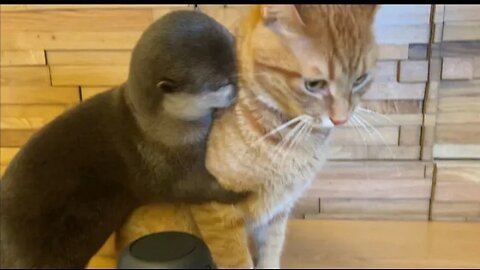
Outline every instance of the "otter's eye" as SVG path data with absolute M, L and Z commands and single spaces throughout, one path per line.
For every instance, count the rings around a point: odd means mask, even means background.
M 304 80 L 304 85 L 306 90 L 313 93 L 317 93 L 323 90 L 327 87 L 328 84 L 327 81 L 323 80 Z
M 357 87 L 359 86 L 366 81 L 369 76 L 368 77 L 368 73 L 366 73 L 357 78 L 353 84 L 353 87 Z

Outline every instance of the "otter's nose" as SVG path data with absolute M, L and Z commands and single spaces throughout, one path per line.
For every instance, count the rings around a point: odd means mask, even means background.
M 347 122 L 347 121 L 346 117 L 345 119 L 338 119 L 330 117 L 331 122 L 336 126 L 339 125 L 341 125 Z

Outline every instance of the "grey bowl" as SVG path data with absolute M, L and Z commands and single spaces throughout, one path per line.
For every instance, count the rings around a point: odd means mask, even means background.
M 193 269 L 215 269 L 216 267 L 214 263 L 209 250 L 205 243 L 199 238 L 193 235 L 181 232 L 162 232 L 145 236 L 131 243 L 121 254 L 117 265 L 117 269 Z

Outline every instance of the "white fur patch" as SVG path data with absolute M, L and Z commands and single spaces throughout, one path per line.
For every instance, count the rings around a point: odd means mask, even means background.
M 222 87 L 215 91 L 194 95 L 196 94 L 180 93 L 166 94 L 163 103 L 163 107 L 166 113 L 167 113 L 174 117 L 189 121 L 197 120 L 211 113 L 212 109 L 228 107 L 232 103 L 233 99 L 234 88 L 232 84 Z

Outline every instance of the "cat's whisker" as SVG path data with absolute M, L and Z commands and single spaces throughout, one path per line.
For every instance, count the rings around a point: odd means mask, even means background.
M 300 140 L 304 137 L 303 134 L 305 134 L 305 133 L 311 125 L 311 120 L 304 120 L 306 121 L 302 122 L 302 126 L 299 130 L 295 136 L 291 141 L 282 158 L 281 163 L 282 164 L 284 163 L 285 159 L 295 147 Z
M 274 157 L 274 162 L 272 163 L 276 163 L 277 160 L 279 155 L 281 154 L 282 150 L 291 140 L 291 138 L 294 138 L 297 132 L 303 127 L 304 123 L 305 120 L 302 120 L 301 122 L 296 125 L 293 129 L 289 131 L 285 137 L 280 141 L 274 149 L 273 153 Z
M 382 118 L 395 125 L 398 125 L 398 123 L 394 121 L 390 118 L 383 114 L 378 113 L 374 111 L 359 107 L 358 106 L 355 112 L 359 114 L 365 113 L 364 116 L 368 116 L 375 120 L 379 122 L 379 120 L 374 118 L 377 117 L 377 116 Z
M 389 151 L 391 155 L 391 159 L 395 160 L 396 159 L 396 155 L 393 151 L 391 147 L 387 144 L 383 135 L 369 122 L 365 119 L 364 119 L 360 116 L 358 116 L 358 120 L 363 123 L 365 127 L 369 127 L 371 129 L 376 133 L 378 138 L 382 140 L 383 144 L 386 146 Z M 399 169 L 397 164 L 395 164 L 395 169 L 396 167 L 397 174 L 400 174 Z
M 351 119 L 354 121 L 353 126 L 355 131 L 361 138 L 363 142 L 364 146 L 364 149 L 367 153 L 368 151 L 368 145 L 364 136 L 360 131 L 358 128 L 359 127 L 355 124 L 359 124 L 359 122 L 356 115 L 352 115 Z M 367 166 L 367 177 L 369 181 L 370 179 L 370 172 L 368 164 Z

